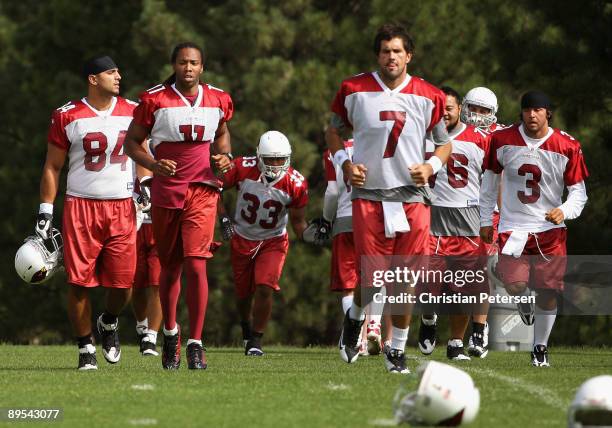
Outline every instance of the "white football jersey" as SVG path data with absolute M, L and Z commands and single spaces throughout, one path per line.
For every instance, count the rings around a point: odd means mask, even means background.
M 425 136 L 442 118 L 445 105 L 445 97 L 444 93 L 422 79 L 410 76 L 398 87 L 392 90 L 385 85 L 376 72 L 354 76 L 344 81 L 332 104 L 332 111 L 343 119 L 346 125 L 352 128 L 354 143 L 354 163 L 366 165 L 367 171 L 364 189 L 390 189 L 414 184 L 410 175 L 409 165 L 423 163 L 425 155 Z
M 48 142 L 68 151 L 69 162 L 66 195 L 95 199 L 121 199 L 131 197 L 133 184 L 132 176 L 133 162 L 124 152 L 123 145 L 126 133 L 132 119 L 133 110 L 137 104 L 120 97 L 114 97 L 110 109 L 100 112 L 88 104 L 85 98 L 68 103 L 54 111 L 48 135 Z
M 234 225 L 236 233 L 244 238 L 252 240 L 264 240 L 285 234 L 288 221 L 288 208 L 303 208 L 308 200 L 308 186 L 304 177 L 296 170 L 291 167 L 281 178 L 269 183 L 263 176 L 257 165 L 257 157 L 252 157 L 239 157 L 232 161 L 232 168 L 223 177 L 224 188 L 237 187 L 238 192 L 234 218 Z
M 446 164 L 440 169 L 436 175 L 431 177 L 429 183 L 435 196 L 433 205 L 446 207 L 462 208 L 479 205 L 479 199 L 480 183 L 483 170 L 483 161 L 488 149 L 488 134 L 482 129 L 460 123 L 457 127 L 449 136 L 452 141 L 452 152 Z M 427 159 L 431 156 L 435 148 L 433 142 L 427 141 Z
M 579 142 L 563 131 L 551 128 L 550 135 L 537 145 L 530 145 L 522 130 L 522 125 L 514 125 L 510 127 L 492 134 L 489 155 L 485 166 L 497 174 L 502 173 L 502 189 L 499 231 L 521 230 L 532 232 L 539 232 L 558 227 L 565 227 L 564 223 L 555 225 L 545 220 L 546 212 L 561 205 L 564 188 L 586 180 L 588 174 Z
M 341 166 L 337 166 L 333 163 L 333 159 L 330 152 L 327 150 L 324 154 L 324 158 L 327 181 L 335 181 L 338 189 L 338 199 L 336 213 L 336 218 L 345 217 L 352 217 L 352 200 L 351 202 L 352 187 L 344 177 Z M 352 140 L 344 141 L 344 148 L 348 155 L 349 159 L 353 159 L 353 147 Z

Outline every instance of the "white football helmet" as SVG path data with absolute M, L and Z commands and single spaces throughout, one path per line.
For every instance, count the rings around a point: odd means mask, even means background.
M 419 381 L 417 391 L 409 392 L 406 381 L 401 385 L 395 396 L 393 406 L 395 418 L 398 423 L 406 422 L 412 425 L 445 426 L 457 426 L 472 422 L 478 413 L 480 402 L 480 394 L 469 374 L 464 371 L 446 364 L 431 361 L 421 365 L 418 369 Z
M 496 114 L 498 110 L 497 96 L 489 89 L 484 87 L 476 87 L 467 92 L 463 100 L 461 109 L 460 118 L 463 123 L 479 127 L 489 128 L 492 125 L 497 122 Z M 491 111 L 489 114 L 480 114 L 469 110 L 469 105 L 473 105 L 485 108 Z
M 258 168 L 266 177 L 274 180 L 282 177 L 286 172 L 290 166 L 291 148 L 290 144 L 286 136 L 280 132 L 276 131 L 269 131 L 261 135 L 257 149 Z M 277 166 L 267 165 L 264 160 L 267 158 L 285 158 L 283 165 Z
M 38 236 L 31 236 L 25 239 L 24 243 L 17 252 L 15 259 L 15 267 L 18 274 L 24 281 L 30 284 L 40 284 L 48 280 L 56 272 L 61 268 L 63 243 L 61 234 L 58 229 L 53 228 L 49 238 L 45 240 Z
M 568 428 L 574 428 L 599 427 L 612 427 L 612 376 L 608 375 L 602 375 L 590 379 L 583 383 L 578 390 L 568 412 Z

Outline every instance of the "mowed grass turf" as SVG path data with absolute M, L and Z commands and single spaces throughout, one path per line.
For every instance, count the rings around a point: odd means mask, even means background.
M 184 356 L 180 371 L 167 372 L 161 369 L 160 357 L 141 357 L 135 346 L 123 346 L 121 363 L 114 365 L 107 364 L 98 345 L 99 371 L 77 372 L 77 354 L 75 346 L 5 346 L 0 346 L 0 407 L 64 408 L 63 422 L 55 422 L 58 426 L 123 427 L 127 426 L 210 427 L 264 426 L 269 427 L 352 427 L 392 425 L 392 400 L 401 379 L 416 389 L 416 375 L 390 375 L 384 369 L 382 356 L 360 358 L 356 364 L 349 365 L 341 361 L 336 348 L 312 348 L 268 347 L 263 358 L 245 357 L 241 349 L 229 348 L 209 349 L 208 356 L 209 369 L 195 372 L 187 370 Z M 566 426 L 566 410 L 579 384 L 593 376 L 612 372 L 612 350 L 608 348 L 552 348 L 550 369 L 531 368 L 528 353 L 490 352 L 487 359 L 456 363 L 471 374 L 481 392 L 481 408 L 474 427 L 561 427 Z M 409 366 L 414 374 L 417 364 L 427 360 L 410 347 L 407 354 Z M 438 347 L 431 358 L 446 362 L 444 347 Z

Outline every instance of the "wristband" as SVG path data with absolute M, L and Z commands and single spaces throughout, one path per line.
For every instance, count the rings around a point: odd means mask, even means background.
M 53 204 L 49 203 L 41 203 L 39 207 L 39 214 L 45 213 L 43 214 L 48 214 L 52 215 L 53 213 Z
M 347 153 L 344 149 L 341 149 L 336 152 L 333 157 L 334 161 L 334 164 L 342 168 L 343 165 L 346 160 L 350 160 Z
M 433 156 L 425 162 L 430 165 L 431 165 L 433 172 L 433 174 L 435 174 L 441 169 L 443 165 L 439 157 L 435 156 Z

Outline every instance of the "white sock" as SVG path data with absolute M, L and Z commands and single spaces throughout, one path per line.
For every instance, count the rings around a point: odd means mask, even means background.
M 535 311 L 534 334 L 534 346 L 541 344 L 547 347 L 548 340 L 554 324 L 556 317 L 557 312 L 557 308 L 547 311 L 540 308 L 536 305 Z
M 201 340 L 191 339 L 192 338 L 188 339 L 187 346 L 188 346 L 193 343 L 196 343 L 200 345 L 201 346 L 202 346 L 202 342 Z
M 353 302 L 353 295 L 346 295 L 348 296 L 343 296 L 341 301 L 343 313 L 343 316 L 349 310 Z
M 362 321 L 365 320 L 366 313 L 365 312 L 365 308 L 360 307 L 356 304 L 354 300 L 353 301 L 349 311 L 349 317 L 354 320 L 358 320 Z
M 175 326 L 173 329 L 169 330 L 166 329 L 164 325 L 163 330 L 164 335 L 169 336 L 173 336 L 177 334 L 178 332 L 178 326 L 176 323 Z
M 148 341 L 154 344 L 156 344 L 158 332 L 154 330 L 150 329 L 147 329 L 145 333 L 147 334 Z
M 432 318 L 426 318 L 425 316 L 429 317 L 432 315 L 423 315 L 421 318 L 424 325 L 431 326 L 436 324 L 437 320 L 437 314 L 434 313 Z
M 409 331 L 409 327 L 404 329 L 393 326 L 392 329 L 392 335 L 391 348 L 394 349 L 404 351 L 405 347 L 408 337 Z
M 386 287 L 381 287 L 379 292 L 383 298 L 378 301 L 374 300 L 369 304 L 369 308 L 370 320 L 375 322 L 380 325 L 382 316 L 384 309 L 384 297 L 386 294 Z
M 141 335 L 146 333 L 146 331 L 148 328 L 148 318 L 143 319 L 145 320 L 139 321 L 137 319 L 136 328 L 137 334 Z

